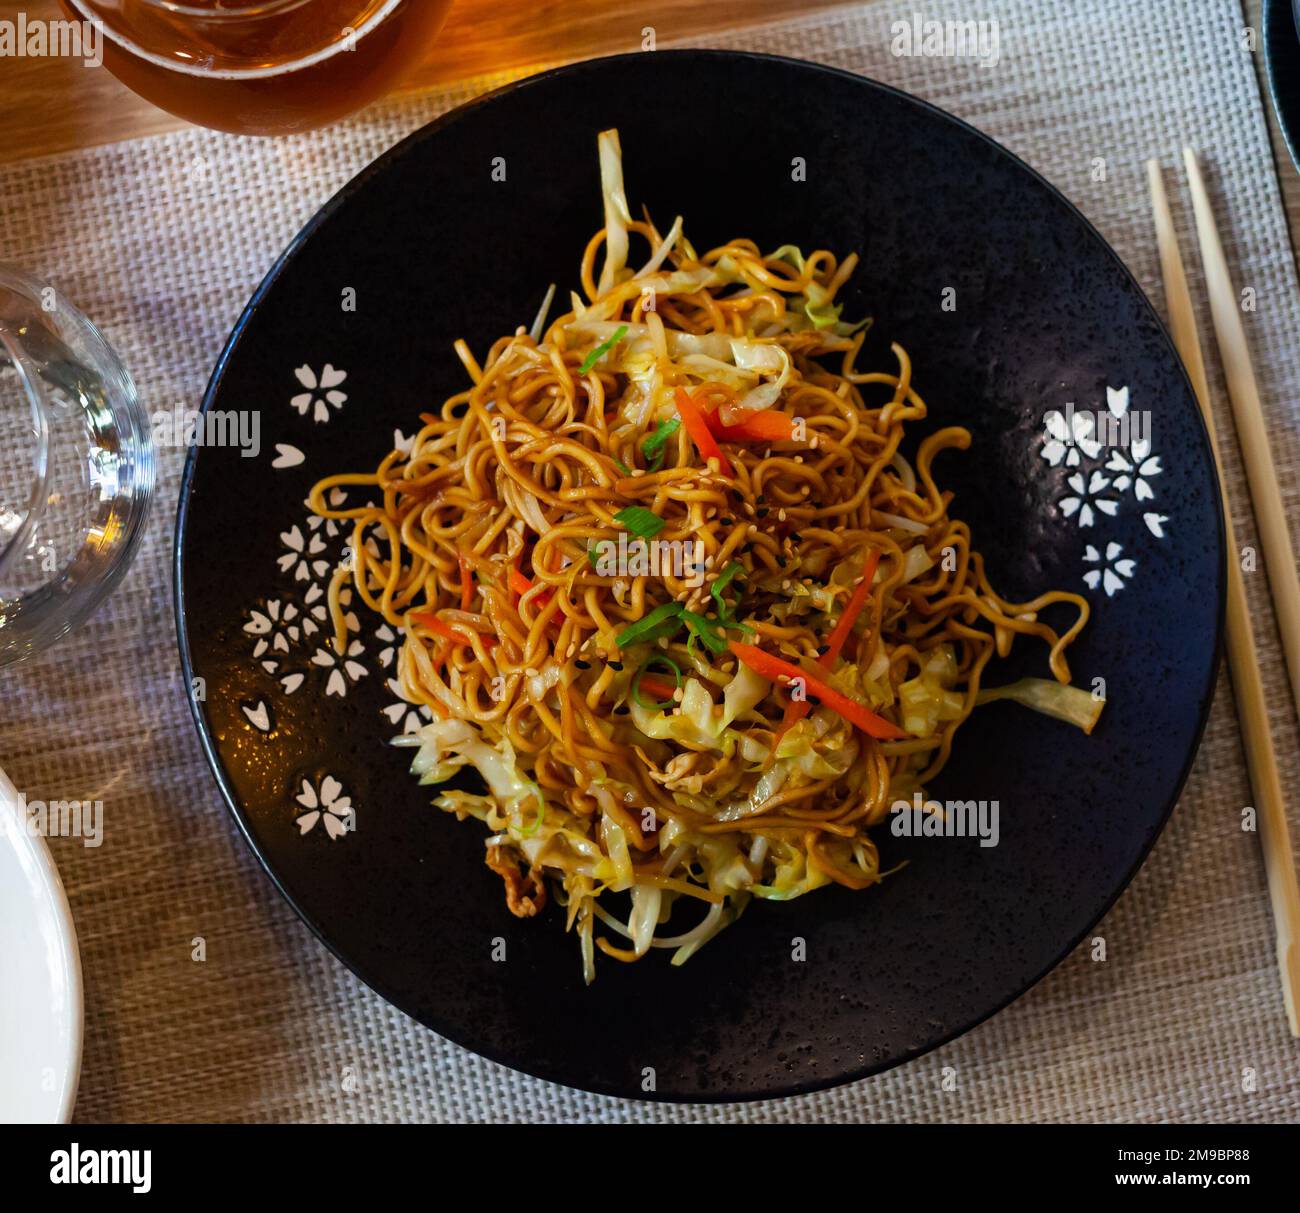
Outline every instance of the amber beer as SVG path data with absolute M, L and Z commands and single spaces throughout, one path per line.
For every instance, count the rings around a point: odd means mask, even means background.
M 103 22 L 103 64 L 133 91 L 163 109 L 195 123 L 236 133 L 277 134 L 306 130 L 329 123 L 361 107 L 391 89 L 410 68 L 426 56 L 450 5 L 450 0 L 183 0 L 62 0 L 71 16 Z

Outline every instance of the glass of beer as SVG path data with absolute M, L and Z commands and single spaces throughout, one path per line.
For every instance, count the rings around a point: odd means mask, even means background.
M 425 56 L 446 15 L 451 0 L 167 0 L 61 0 L 73 17 L 102 23 L 103 64 L 130 89 L 161 108 L 200 125 L 243 134 L 285 134 L 325 125 L 357 110 L 388 91 Z

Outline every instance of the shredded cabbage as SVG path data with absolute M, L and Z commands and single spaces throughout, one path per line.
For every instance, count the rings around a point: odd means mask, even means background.
M 495 746 L 489 745 L 473 723 L 452 718 L 436 721 L 423 727 L 416 735 L 420 745 L 410 768 L 422 785 L 442 783 L 449 779 L 462 767 L 469 765 L 475 768 L 487 784 L 493 797 L 505 805 L 515 805 L 535 794 L 533 781 L 517 767 L 513 746 L 505 737 Z
M 673 740 L 691 747 L 728 752 L 737 740 L 735 732 L 728 727 L 739 717 L 757 705 L 768 692 L 769 683 L 742 663 L 738 663 L 737 670 L 724 689 L 722 705 L 716 705 L 702 682 L 691 676 L 684 681 L 679 713 L 669 714 L 645 708 L 633 701 L 630 705 L 632 720 L 642 733 L 657 740 Z
M 1105 701 L 1089 692 L 1080 688 L 1050 680 L 1035 678 L 1024 678 L 1015 683 L 980 690 L 976 698 L 976 706 L 1002 699 L 1010 699 L 1031 709 L 1079 727 L 1086 734 L 1090 734 L 1099 720 Z
M 650 259 L 634 277 L 639 280 L 657 271 L 662 265 L 681 236 L 683 227 L 683 217 L 678 215 L 669 231 L 655 250 Z
M 770 884 L 754 884 L 750 890 L 754 895 L 764 899 L 780 901 L 793 899 L 830 883 L 830 877 L 813 865 L 809 864 L 806 851 L 775 839 L 770 846 L 769 857 L 774 865 L 774 875 Z
M 937 732 L 940 721 L 950 721 L 961 717 L 966 701 L 961 693 L 950 689 L 956 680 L 957 668 L 955 655 L 950 645 L 940 644 L 930 651 L 922 668 L 916 677 L 903 683 L 899 688 L 899 700 L 903 710 L 902 728 L 916 736 L 929 736 Z
M 935 562 L 930 556 L 924 545 L 918 544 L 906 550 L 904 557 L 904 565 L 902 582 L 906 584 L 923 575 L 934 567 Z
M 598 287 L 599 293 L 603 295 L 615 286 L 625 268 L 628 249 L 627 225 L 632 221 L 624 189 L 620 140 L 616 129 L 599 132 L 597 139 L 606 232 L 605 257 Z
M 813 714 L 800 720 L 788 730 L 777 746 L 776 757 L 811 782 L 846 773 L 856 760 L 859 750 L 858 742 L 851 726 L 846 721 L 823 708 L 818 708 Z

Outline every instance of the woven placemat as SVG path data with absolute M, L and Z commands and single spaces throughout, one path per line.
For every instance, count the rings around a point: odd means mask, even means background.
M 1224 681 L 1188 788 L 1150 860 L 1098 930 L 1107 943 L 1104 963 L 1085 944 L 1031 992 L 968 1036 L 891 1073 L 818 1095 L 738 1106 L 661 1106 L 593 1096 L 530 1079 L 452 1046 L 387 1005 L 334 960 L 286 908 L 237 833 L 201 756 L 184 695 L 172 623 L 169 560 L 182 453 L 162 450 L 155 512 L 131 575 L 91 624 L 36 662 L 0 675 L 0 763 L 29 798 L 103 800 L 103 846 L 52 841 L 77 917 L 86 981 L 86 1038 L 78 1117 L 85 1120 L 538 1120 L 1293 1121 L 1300 1117 L 1300 1063 L 1283 1014 L 1258 837 L 1241 831 L 1240 810 L 1251 801 L 1230 690 Z M 1142 163 L 1153 154 L 1171 168 L 1184 141 L 1201 149 L 1238 286 L 1253 287 L 1258 307 L 1245 315 L 1292 524 L 1300 520 L 1300 368 L 1294 358 L 1300 297 L 1238 0 L 1134 4 L 1127 0 L 986 0 L 976 16 L 998 21 L 998 62 L 891 55 L 892 22 L 971 18 L 968 4 L 905 1 L 866 5 L 706 40 L 708 45 L 770 51 L 826 62 L 898 85 L 966 118 L 1029 161 L 1080 206 L 1159 301 L 1159 276 Z M 51 280 L 101 324 L 131 368 L 149 410 L 194 403 L 246 298 L 293 233 L 345 181 L 397 139 L 437 114 L 505 80 L 501 76 L 391 103 L 323 133 L 269 142 L 190 130 L 0 169 L 0 255 Z M 1295 724 L 1263 575 L 1247 576 L 1287 788 L 1300 778 Z M 1235 501 L 1249 502 L 1227 411 L 1219 409 Z M 1201 291 L 1185 195 L 1172 197 L 1195 289 Z M 1255 543 L 1252 519 L 1239 509 L 1240 542 Z M 1212 384 L 1222 406 L 1222 376 L 1212 360 Z

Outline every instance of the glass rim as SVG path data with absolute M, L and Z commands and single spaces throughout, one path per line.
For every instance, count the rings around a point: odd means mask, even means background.
M 0 354 L 5 354 L 17 375 L 31 412 L 32 428 L 31 459 L 28 467 L 30 490 L 27 496 L 27 511 L 14 533 L 6 541 L 0 542 L 0 570 L 4 568 L 13 554 L 22 550 L 39 519 L 40 507 L 49 476 L 49 427 L 45 418 L 44 400 L 18 334 L 13 332 L 0 314 Z M 26 300 L 33 308 L 40 307 L 40 283 L 21 270 L 0 263 L 0 290 Z
M 4 569 L 15 552 L 24 550 L 39 519 L 41 501 L 47 486 L 49 463 L 49 433 L 40 389 L 35 382 L 20 341 L 4 324 L 0 322 L 0 351 L 7 355 L 19 379 L 32 416 L 34 440 L 31 447 L 31 461 L 28 468 L 29 490 L 26 509 L 22 521 L 7 540 L 0 540 L 0 570 Z M 12 274 L 0 264 L 0 288 L 30 298 L 27 281 L 21 276 Z
M 279 76 L 314 65 L 331 57 L 347 46 L 347 39 L 338 38 L 322 47 L 305 51 L 297 58 L 270 65 L 262 63 L 217 68 L 191 63 L 146 49 L 98 10 L 98 0 L 67 0 L 67 6 L 86 19 L 96 22 L 106 38 L 133 56 L 170 72 L 206 79 L 254 80 Z M 197 7 L 174 0 L 140 0 L 157 12 L 213 22 L 265 19 L 288 12 L 317 0 L 252 0 L 243 8 L 221 10 Z M 375 7 L 352 33 L 354 40 L 358 40 L 382 24 L 401 5 L 412 0 L 375 0 Z
M 181 16 L 192 16 L 214 21 L 231 20 L 246 20 L 260 17 L 278 15 L 317 0 L 247 0 L 236 7 L 208 8 L 171 0 L 141 0 L 147 6 Z

